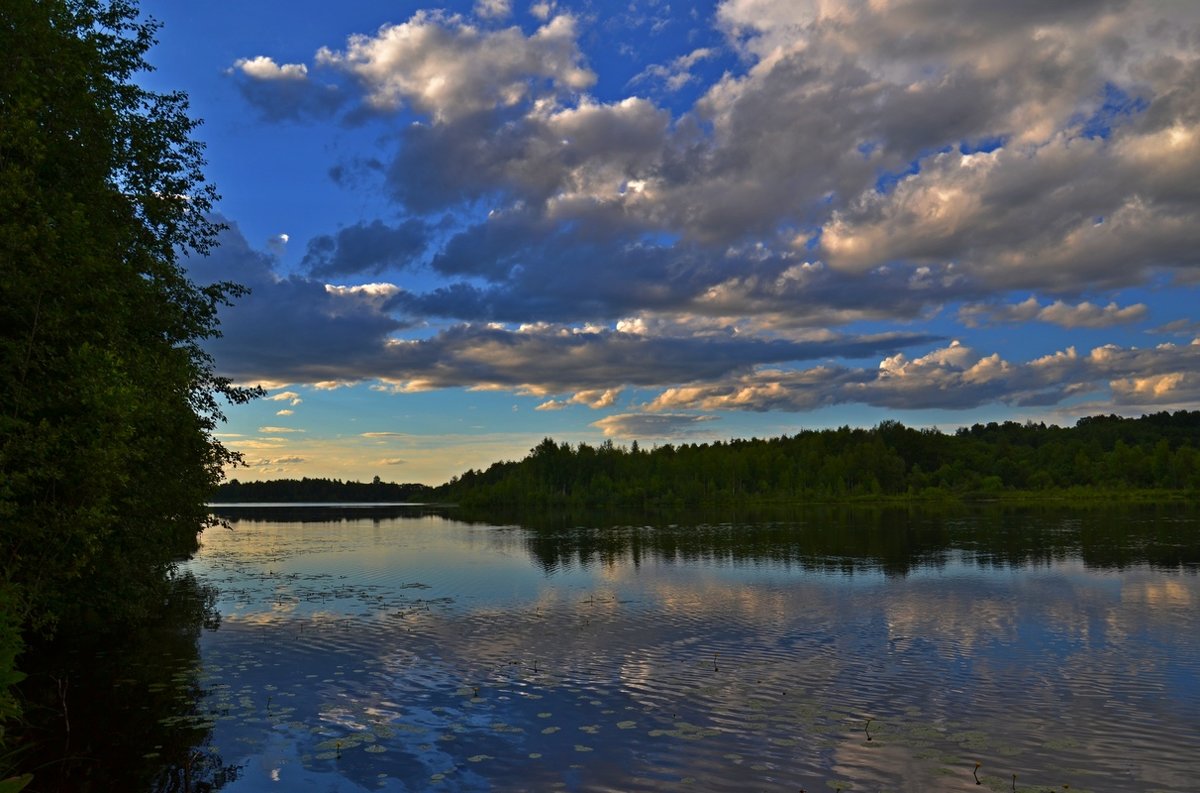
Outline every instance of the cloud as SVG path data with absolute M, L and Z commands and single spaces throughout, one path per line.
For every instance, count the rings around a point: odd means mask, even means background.
M 1148 308 L 1143 302 L 1120 308 L 1114 301 L 1103 307 L 1085 301 L 1076 305 L 1071 305 L 1059 300 L 1043 306 L 1035 297 L 1031 296 L 1020 303 L 999 305 L 983 304 L 973 304 L 962 307 L 959 312 L 959 318 L 969 327 L 992 323 L 1022 323 L 1036 320 L 1059 325 L 1068 328 L 1103 328 L 1139 321 L 1147 317 Z
M 272 426 L 263 426 L 258 428 L 258 431 L 264 433 L 291 433 L 304 432 L 304 430 L 295 428 Z
M 595 83 L 595 75 L 585 67 L 575 40 L 576 22 L 568 15 L 556 16 L 528 37 L 517 27 L 491 31 L 480 30 L 461 17 L 438 12 L 419 11 L 403 24 L 382 26 L 374 36 L 356 35 L 349 38 L 344 51 L 322 48 L 316 55 L 316 64 L 342 71 L 355 79 L 364 92 L 366 106 L 377 112 L 395 112 L 408 105 L 442 123 L 485 111 L 513 106 L 535 97 L 582 90 Z
M 254 468 L 272 466 L 281 466 L 301 464 L 307 462 L 307 458 L 295 456 L 287 456 L 289 457 L 267 458 L 261 458 L 254 460 L 247 461 L 247 465 Z
M 371 371 L 365 360 L 385 348 L 390 335 L 408 325 L 382 309 L 379 290 L 327 289 L 325 284 L 298 276 L 280 277 L 274 270 L 273 258 L 250 248 L 234 222 L 218 237 L 218 246 L 206 257 L 190 257 L 185 262 L 190 278 L 201 284 L 232 280 L 250 288 L 250 294 L 220 313 L 222 336 L 207 345 L 224 372 L 242 383 L 321 383 L 338 379 L 357 370 Z
M 465 17 L 429 11 L 319 52 L 313 65 L 347 81 L 347 92 L 372 113 L 407 113 L 395 129 L 393 153 L 375 160 L 390 196 L 409 213 L 469 216 L 482 204 L 494 207 L 490 215 L 433 240 L 413 217 L 394 228 L 377 221 L 313 240 L 307 260 L 314 273 L 343 276 L 408 267 L 423 252 L 446 284 L 401 298 L 411 315 L 521 322 L 614 319 L 637 312 L 686 311 L 761 318 L 773 326 L 818 327 L 864 319 L 913 319 L 952 301 L 994 304 L 1012 290 L 1040 292 L 1064 304 L 1038 318 L 1072 327 L 1101 327 L 1121 314 L 1078 304 L 1079 293 L 1144 283 L 1164 270 L 1183 278 L 1200 278 L 1200 112 L 1200 56 L 1168 31 L 1196 25 L 1200 13 L 1184 4 L 1070 2 L 999 7 L 989 0 L 897 0 L 885 3 L 730 0 L 719 5 L 715 21 L 743 64 L 709 86 L 691 108 L 677 112 L 640 97 L 599 101 L 585 93 L 595 80 L 580 49 L 583 21 L 539 4 L 530 10 L 548 21 L 535 31 L 479 28 Z M 259 58 L 239 62 L 243 78 L 265 84 L 310 82 L 307 67 Z M 680 82 L 717 50 L 701 46 L 643 74 Z
M 383 458 L 378 461 L 379 464 L 392 466 L 399 465 L 403 465 L 408 463 L 407 459 L 399 458 Z
M 1114 380 L 1111 384 L 1115 402 L 1119 405 L 1152 406 L 1193 406 L 1200 401 L 1200 375 L 1193 371 L 1181 371 L 1143 377 L 1125 378 Z
M 1162 334 L 1167 334 L 1175 336 L 1195 337 L 1200 335 L 1200 321 L 1186 318 L 1180 318 L 1166 323 L 1162 325 L 1148 330 L 1147 333 Z
M 564 400 L 549 400 L 536 406 L 535 410 L 541 411 L 562 409 L 573 404 L 584 405 L 593 409 L 600 409 L 610 407 L 615 404 L 617 398 L 622 390 L 618 389 L 596 389 L 581 391 Z
M 912 288 L 913 274 L 897 268 L 850 276 L 788 251 L 759 247 L 714 249 L 690 243 L 659 244 L 609 228 L 601 238 L 577 226 L 559 228 L 522 212 L 499 214 L 454 236 L 433 259 L 433 268 L 446 276 L 485 280 L 484 284 L 456 281 L 424 293 L 405 293 L 397 297 L 396 306 L 415 315 L 517 322 L 623 319 L 636 313 L 677 313 L 726 318 L 753 317 L 773 327 L 824 327 L 860 319 L 915 318 L 948 299 L 977 298 L 986 294 L 962 278 L 952 265 L 927 269 L 920 288 Z
M 658 64 L 651 65 L 629 81 L 633 85 L 649 81 L 659 82 L 667 91 L 676 92 L 697 78 L 690 71 L 697 63 L 714 57 L 716 53 L 712 48 L 702 47 L 676 58 L 666 65 Z
M 1082 356 L 1073 347 L 1023 363 L 1007 361 L 997 354 L 986 355 L 956 342 L 913 359 L 899 353 L 883 359 L 876 370 L 827 365 L 804 369 L 763 368 L 719 382 L 673 387 L 662 391 L 646 408 L 651 411 L 699 410 L 804 411 L 829 405 L 855 403 L 904 410 L 937 408 L 967 409 L 995 403 L 1022 406 L 1053 406 L 1085 393 L 1110 391 L 1117 403 L 1154 405 L 1167 402 L 1184 403 L 1195 397 L 1193 372 L 1200 368 L 1200 342 L 1184 346 L 1166 344 L 1150 349 L 1104 345 Z
M 188 260 L 189 273 L 200 282 L 236 280 L 251 286 L 252 293 L 222 315 L 222 337 L 209 342 L 221 373 L 240 382 L 306 383 L 319 388 L 382 379 L 396 391 L 485 386 L 548 395 L 596 391 L 586 399 L 602 403 L 604 392 L 627 386 L 657 386 L 722 377 L 761 364 L 886 354 L 937 338 L 926 334 L 904 333 L 855 336 L 832 334 L 797 340 L 725 332 L 675 336 L 622 332 L 605 325 L 577 326 L 552 323 L 531 323 L 516 327 L 474 324 L 452 325 L 422 338 L 408 339 L 398 335 L 409 324 L 394 317 L 393 310 L 428 314 L 409 294 L 391 284 L 369 284 L 350 287 L 329 286 L 296 276 L 285 278 L 274 275 L 272 259 L 250 249 L 234 225 L 221 235 L 221 246 L 206 258 Z M 281 402 L 299 399 L 295 391 L 285 391 L 270 398 Z M 647 279 L 645 287 L 663 294 L 663 289 Z
M 225 72 L 233 78 L 241 95 L 266 120 L 275 122 L 329 117 L 339 109 L 347 96 L 335 84 L 317 84 L 309 78 L 308 67 L 304 64 L 277 64 L 268 55 L 239 59 Z
M 288 416 L 293 415 L 295 411 L 288 409 L 282 409 L 277 411 L 275 415 L 282 416 Z
M 895 336 L 832 339 L 818 342 L 796 342 L 764 339 L 644 337 L 607 330 L 581 330 L 551 325 L 512 329 L 463 325 L 444 330 L 427 339 L 392 343 L 378 359 L 374 371 L 361 373 L 384 381 L 397 393 L 456 387 L 503 389 L 538 395 L 597 391 L 596 401 L 603 401 L 603 392 L 626 385 L 643 387 L 722 377 L 762 362 L 803 360 L 849 353 L 857 355 L 873 350 L 893 349 L 915 342 L 919 337 Z
M 234 444 L 238 450 L 280 451 L 286 444 L 286 440 L 282 438 L 270 437 L 262 438 L 248 439 L 239 441 Z
M 364 284 L 348 285 L 325 284 L 324 288 L 327 294 L 347 299 L 367 302 L 372 305 L 378 306 L 404 291 L 394 284 L 382 282 L 373 282 Z
M 308 68 L 303 64 L 288 64 L 278 65 L 268 56 L 259 56 L 254 58 L 244 58 L 236 60 L 232 68 L 252 79 L 266 81 L 279 81 L 302 82 L 307 80 Z
M 1120 304 L 1110 292 L 1127 287 L 1200 284 L 1200 56 L 1200 6 L 1122 0 L 998 3 L 988 0 L 724 0 L 715 13 L 720 41 L 698 39 L 631 81 L 679 89 L 731 51 L 740 57 L 691 104 L 601 91 L 583 51 L 605 29 L 594 18 L 560 15 L 550 2 L 529 7 L 544 24 L 528 30 L 478 20 L 508 15 L 508 3 L 477 3 L 474 18 L 427 11 L 321 51 L 309 66 L 253 58 L 236 63 L 232 78 L 281 118 L 301 117 L 302 96 L 283 103 L 283 89 L 313 93 L 318 75 L 331 81 L 344 121 L 369 117 L 386 131 L 381 150 L 333 169 L 343 187 L 378 179 L 403 221 L 366 220 L 309 241 L 305 276 L 282 276 L 232 228 L 210 261 L 188 262 L 203 279 L 247 282 L 254 292 L 224 319 L 225 336 L 210 345 L 222 371 L 240 381 L 337 385 L 367 382 L 398 393 L 440 388 L 502 389 L 540 397 L 540 411 L 580 404 L 612 410 L 622 388 L 654 389 L 653 415 L 716 410 L 798 410 L 851 402 L 891 408 L 1063 405 L 1091 393 L 1156 404 L 1190 393 L 1191 347 L 1071 349 L 1026 362 L 927 333 L 863 334 L 885 322 L 920 323 L 957 304 L 941 321 L 979 326 L 1041 322 L 1073 330 L 1116 328 L 1148 319 L 1146 303 Z M 1187 333 L 1184 319 L 1159 332 Z
M 303 400 L 301 398 L 298 393 L 291 391 L 286 391 L 265 397 L 266 400 L 271 401 L 287 401 L 290 405 L 295 406 L 301 404 Z
M 381 390 L 402 393 L 448 388 L 504 390 L 545 398 L 538 409 L 549 410 L 576 403 L 599 409 L 614 407 L 623 387 L 659 390 L 646 409 L 649 414 L 679 416 L 681 411 L 766 410 L 802 411 L 830 405 L 857 403 L 900 410 L 937 408 L 968 409 L 985 405 L 1050 406 L 1087 394 L 1107 393 L 1123 406 L 1185 404 L 1194 396 L 1196 381 L 1191 372 L 1200 371 L 1200 343 L 1143 348 L 1102 345 L 1083 355 L 1072 347 L 1028 361 L 1015 361 L 956 342 L 910 357 L 904 349 L 930 343 L 936 337 L 914 333 L 852 335 L 823 330 L 774 337 L 769 323 L 744 332 L 719 320 L 633 317 L 616 324 L 457 324 L 412 339 L 396 335 L 405 325 L 392 319 L 386 305 L 404 292 L 390 283 L 332 287 L 272 275 L 271 260 L 248 249 L 234 227 L 222 237 L 229 243 L 204 261 L 207 274 L 223 280 L 227 269 L 238 269 L 254 286 L 261 314 L 225 324 L 225 336 L 211 343 L 220 372 L 243 382 L 286 382 L 328 387 L 367 382 Z M 1138 306 L 1099 308 L 1090 304 L 1040 303 L 1035 300 L 978 311 L 983 318 L 990 310 L 1084 326 L 1130 317 Z M 267 399 L 295 405 L 302 399 L 295 390 L 282 390 Z M 875 357 L 881 362 L 874 368 L 848 366 L 834 361 Z M 282 439 L 260 438 L 241 444 L 246 448 L 268 448 Z M 410 438 L 400 433 L 368 432 L 366 438 Z M 295 428 L 261 427 L 262 434 L 296 432 Z M 712 299 L 733 305 L 731 292 Z M 803 285 L 804 272 L 793 276 Z
M 410 266 L 424 250 L 428 241 L 428 229 L 421 220 L 409 219 L 394 228 L 377 219 L 369 224 L 361 223 L 340 229 L 335 235 L 321 235 L 309 240 L 307 252 L 301 263 L 313 277 L 320 278 L 366 274 L 377 274 L 389 268 L 397 270 Z
M 715 83 L 689 112 L 677 117 L 646 99 L 538 105 L 529 97 L 504 115 L 478 115 L 404 127 L 386 178 L 393 197 L 412 212 L 447 211 L 479 200 L 499 200 L 489 219 L 453 233 L 432 261 L 437 272 L 456 281 L 427 293 L 404 295 L 413 314 L 510 321 L 612 318 L 639 311 L 735 312 L 811 327 L 860 319 L 911 319 L 952 300 L 980 301 L 1017 288 L 1067 297 L 1084 290 L 1143 283 L 1159 270 L 1197 271 L 1200 229 L 1191 219 L 1200 203 L 1196 124 L 1180 99 L 1195 64 L 1134 84 L 1130 71 L 1149 67 L 1162 42 L 1136 40 L 1106 60 L 1097 43 L 1133 19 L 1078 4 L 1021 17 L 968 3 L 973 12 L 998 21 L 994 32 L 955 14 L 953 25 L 937 19 L 929 4 L 901 3 L 888 15 L 860 5 L 823 15 L 731 3 L 721 7 L 731 40 L 751 59 L 750 69 Z M 927 47 L 899 46 L 892 38 L 906 16 L 929 22 L 941 38 Z M 1113 319 L 1051 309 L 1044 319 L 1061 323 L 1103 322 Z M 853 37 L 858 29 L 880 48 L 865 48 Z M 1046 49 L 1046 29 L 1067 49 Z M 679 63 L 691 65 L 704 53 L 692 51 Z M 1020 88 L 995 78 L 1010 71 Z M 978 63 L 981 50 L 997 62 Z
M 286 252 L 286 247 L 290 238 L 288 234 L 284 233 L 280 233 L 272 236 L 268 239 L 267 244 L 268 249 L 275 257 L 282 257 Z
M 538 0 L 530 4 L 529 11 L 531 15 L 543 21 L 549 19 L 557 9 L 557 0 Z
M 964 276 L 974 278 L 993 290 L 1024 289 L 1079 291 L 1085 283 L 1094 288 L 1113 288 L 1145 282 L 1156 269 L 1175 269 L 1187 274 L 1200 268 L 1200 232 L 1193 220 L 1200 203 L 1200 190 L 1184 187 L 1181 180 L 1200 179 L 1200 121 L 1164 132 L 1138 127 L 1114 131 L 1108 140 L 1088 139 L 1063 131 L 1044 143 L 1023 148 L 1005 147 L 988 154 L 939 153 L 922 161 L 920 172 L 902 179 L 890 193 L 868 192 L 847 208 L 835 211 L 822 229 L 820 251 L 833 268 L 858 274 L 895 261 L 917 265 L 954 261 Z
M 606 437 L 627 439 L 662 438 L 669 438 L 692 435 L 702 431 L 703 425 L 716 420 L 714 416 L 660 413 L 656 414 L 635 413 L 611 415 L 591 424 L 600 429 Z
M 561 107 L 549 102 L 505 113 L 477 114 L 448 123 L 412 124 L 400 129 L 398 150 L 385 168 L 387 186 L 393 198 L 411 211 L 424 213 L 451 209 L 466 201 L 503 196 L 511 201 L 507 209 L 526 207 L 537 219 L 556 220 L 600 209 L 653 208 L 646 194 L 630 187 L 644 174 L 658 169 L 671 122 L 670 113 L 645 99 L 631 97 L 618 102 L 599 103 L 585 97 L 572 107 Z M 635 216 L 624 213 L 622 226 Z M 622 215 L 609 213 L 609 220 L 620 220 Z M 658 225 L 650 215 L 650 227 Z
M 488 19 L 501 19 L 510 16 L 512 12 L 511 0 L 476 0 L 474 7 L 474 12 L 477 17 Z
M 646 408 L 652 412 L 681 409 L 766 411 L 770 410 L 807 411 L 845 401 L 847 387 L 867 382 L 872 375 L 864 370 L 852 370 L 835 366 L 819 366 L 802 370 L 785 370 L 765 368 L 738 377 L 702 384 L 675 386 L 665 389 Z

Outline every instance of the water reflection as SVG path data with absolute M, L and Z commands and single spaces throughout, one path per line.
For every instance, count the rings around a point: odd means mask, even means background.
M 452 509 L 443 506 L 419 504 L 380 504 L 370 503 L 350 504 L 328 503 L 293 504 L 269 503 L 211 505 L 212 513 L 226 520 L 252 523 L 273 522 L 342 522 L 368 520 L 378 523 L 397 518 L 412 518 L 430 515 L 444 515 Z
M 215 790 L 238 778 L 240 768 L 225 761 L 211 742 L 213 722 L 201 705 L 206 694 L 198 645 L 201 632 L 216 630 L 221 620 L 214 608 L 216 593 L 187 574 L 176 577 L 156 623 L 104 642 L 81 646 L 66 639 L 53 646 L 34 649 L 26 660 L 31 673 L 21 688 L 28 728 L 22 732 L 27 745 L 18 749 L 21 764 L 36 775 L 29 791 L 150 791 L 166 793 Z
M 226 519 L 252 523 L 302 522 L 347 523 L 368 520 L 379 526 L 392 521 L 435 517 L 472 525 L 521 527 L 526 552 L 547 572 L 570 567 L 610 566 L 626 562 L 638 566 L 647 555 L 662 560 L 798 565 L 806 569 L 848 572 L 878 570 L 890 575 L 906 575 L 915 569 L 944 566 L 950 558 L 965 555 L 981 566 L 1012 567 L 1053 564 L 1079 558 L 1089 569 L 1121 569 L 1141 564 L 1165 571 L 1200 569 L 1200 536 L 1195 529 L 1198 511 L 1177 505 L 1079 508 L 988 505 L 971 507 L 769 507 L 640 513 L 605 512 L 481 513 L 441 505 L 312 505 L 297 507 L 220 506 L 213 511 Z
M 191 631 L 188 661 L 162 679 L 188 671 L 193 700 L 174 703 L 194 741 L 191 755 L 164 749 L 162 757 L 213 757 L 202 779 L 235 793 L 284 789 L 371 790 L 835 790 L 975 790 L 974 762 L 989 789 L 1045 790 L 1192 790 L 1190 759 L 1200 738 L 1200 638 L 1197 518 L 1190 510 L 1102 512 L 993 509 L 973 512 L 808 510 L 783 515 L 505 516 L 488 521 L 441 509 L 321 510 L 294 513 L 257 512 L 207 534 L 190 571 L 219 589 L 220 631 Z M 150 764 L 168 775 L 127 789 L 160 789 L 180 759 Z
M 849 573 L 878 570 L 890 576 L 902 576 L 923 568 L 941 568 L 954 559 L 966 559 L 982 567 L 1013 568 L 1050 565 L 1077 558 L 1089 569 L 1122 569 L 1139 564 L 1166 571 L 1195 570 L 1200 566 L 1200 539 L 1191 521 L 1163 518 L 1154 509 L 1092 512 L 995 508 L 966 515 L 904 510 L 812 510 L 791 521 L 698 523 L 690 524 L 549 527 L 534 521 L 526 549 L 548 573 L 562 567 L 631 563 L 636 567 L 645 558 L 709 563 L 795 565 L 807 570 Z

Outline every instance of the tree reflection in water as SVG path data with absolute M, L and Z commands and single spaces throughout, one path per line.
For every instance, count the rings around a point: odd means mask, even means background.
M 767 562 L 826 572 L 880 571 L 890 576 L 904 576 L 915 570 L 942 567 L 952 560 L 967 559 L 982 567 L 1021 567 L 1077 557 L 1089 569 L 1124 569 L 1140 563 L 1165 572 L 1200 568 L 1200 538 L 1189 521 L 1162 519 L 1183 514 L 1177 505 L 1162 510 L 1153 506 L 1090 510 L 998 505 L 965 509 L 830 507 L 785 508 L 640 515 L 558 513 L 479 517 L 481 523 L 507 522 L 529 529 L 525 548 L 547 573 L 561 567 L 603 565 L 626 559 L 636 566 L 644 558 L 685 561 Z M 458 519 L 472 520 L 471 515 L 455 514 Z
M 876 506 L 792 504 L 652 511 L 586 510 L 515 511 L 466 509 L 449 506 L 305 506 L 262 509 L 226 505 L 214 510 L 224 518 L 243 521 L 337 522 L 370 519 L 380 522 L 433 515 L 480 526 L 513 526 L 525 530 L 524 548 L 547 573 L 560 567 L 602 565 L 623 558 L 638 566 L 642 558 L 793 564 L 811 570 L 833 572 L 878 571 L 902 577 L 917 569 L 943 566 L 953 557 L 967 556 L 984 567 L 1018 567 L 1077 557 L 1091 569 L 1124 569 L 1141 563 L 1162 571 L 1200 568 L 1200 537 L 1193 531 L 1192 510 L 1178 505 L 1099 505 L 1092 507 L 996 503 L 944 506 L 925 504 Z
M 218 790 L 238 777 L 240 768 L 226 764 L 215 750 L 195 748 L 208 746 L 213 723 L 199 708 L 206 693 L 202 678 L 199 644 L 201 631 L 218 629 L 221 619 L 215 609 L 216 591 L 187 575 L 177 575 L 155 623 L 123 634 L 85 643 L 63 635 L 54 644 L 30 649 L 22 665 L 31 671 L 20 692 L 25 699 L 26 724 L 18 750 L 21 766 L 36 776 L 30 790 L 43 791 L 193 793 Z

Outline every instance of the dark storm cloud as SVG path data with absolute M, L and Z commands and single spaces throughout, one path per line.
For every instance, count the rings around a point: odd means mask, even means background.
M 825 327 L 858 319 L 915 318 L 931 308 L 951 300 L 980 300 L 990 292 L 952 266 L 895 266 L 861 274 L 842 272 L 805 258 L 784 241 L 781 252 L 754 245 L 721 249 L 693 242 L 657 242 L 651 234 L 622 234 L 608 221 L 596 221 L 608 234 L 582 224 L 559 228 L 531 211 L 500 213 L 451 237 L 432 261 L 433 270 L 458 280 L 422 293 L 399 292 L 391 305 L 409 315 L 509 322 L 609 321 L 647 312 L 687 312 L 710 317 L 754 317 L 762 325 L 776 328 Z
M 526 327 L 516 331 L 501 328 L 463 325 L 448 329 L 431 338 L 392 345 L 381 353 L 369 375 L 393 382 L 399 390 L 456 387 L 490 387 L 528 391 L 540 394 L 558 394 L 628 385 L 645 387 L 718 378 L 764 363 L 805 360 L 844 355 L 870 355 L 922 342 L 922 336 L 900 334 L 866 338 L 840 338 L 810 342 L 724 337 L 652 337 L 607 330 L 590 331 L 551 326 Z
M 919 333 L 895 333 L 866 336 L 829 335 L 813 340 L 774 339 L 722 332 L 691 336 L 650 335 L 606 329 L 586 329 L 546 323 L 515 328 L 460 324 L 420 340 L 400 340 L 394 334 L 408 326 L 388 310 L 402 292 L 394 286 L 333 287 L 298 276 L 279 278 L 273 270 L 274 259 L 251 248 L 234 224 L 220 236 L 220 244 L 209 257 L 189 259 L 189 275 L 200 284 L 228 279 L 249 286 L 251 294 L 221 316 L 223 337 L 210 344 L 221 372 L 244 382 L 353 382 L 384 380 L 399 388 L 495 387 L 551 394 L 634 385 L 663 387 L 673 383 L 720 379 L 762 364 L 889 355 L 909 346 L 930 343 L 935 337 Z
M 279 278 L 272 269 L 275 259 L 251 249 L 233 226 L 210 257 L 189 260 L 189 274 L 200 283 L 235 280 L 254 290 L 234 310 L 223 312 L 222 337 L 210 345 L 220 372 L 241 382 L 384 383 L 379 387 L 399 392 L 460 387 L 509 390 L 542 396 L 575 394 L 567 402 L 609 404 L 596 395 L 628 386 L 663 390 L 648 407 L 658 413 L 686 410 L 801 410 L 852 402 L 902 409 L 935 407 L 965 409 L 996 402 L 1022 406 L 1053 406 L 1070 397 L 1107 391 L 1123 407 L 1184 405 L 1195 399 L 1200 358 L 1200 342 L 1143 349 L 1104 345 L 1082 354 L 1071 348 L 1021 364 L 978 352 L 957 342 L 911 358 L 900 350 L 928 345 L 934 338 L 924 334 L 828 335 L 809 340 L 774 339 L 710 327 L 664 326 L 645 332 L 536 323 L 518 328 L 463 324 L 421 339 L 396 339 L 405 325 L 390 314 L 387 302 L 400 292 L 395 286 L 332 287 L 299 277 Z M 828 361 L 880 357 L 879 367 L 854 368 Z M 811 368 L 792 368 L 817 361 Z
M 361 223 L 341 229 L 334 235 L 322 235 L 309 240 L 307 252 L 301 263 L 315 278 L 322 278 L 380 273 L 386 269 L 402 270 L 422 254 L 428 242 L 428 228 L 424 222 L 416 219 L 409 219 L 397 226 L 388 226 L 378 219 L 368 224 Z
M 279 278 L 273 270 L 274 258 L 252 249 L 234 223 L 229 225 L 208 257 L 193 257 L 185 263 L 191 278 L 200 284 L 228 280 L 249 287 L 250 294 L 238 300 L 233 308 L 221 311 L 221 337 L 208 345 L 222 373 L 246 382 L 317 382 L 337 379 L 365 363 L 392 333 L 407 325 L 381 310 L 382 296 L 368 291 L 332 291 L 320 282 L 299 277 Z

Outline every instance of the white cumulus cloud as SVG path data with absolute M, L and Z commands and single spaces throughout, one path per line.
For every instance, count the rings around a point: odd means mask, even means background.
M 271 58 L 267 56 L 259 56 L 252 58 L 243 58 L 235 61 L 232 68 L 251 78 L 258 80 L 283 80 L 302 81 L 307 79 L 308 69 L 305 64 L 278 64 Z
M 583 65 L 583 58 L 576 44 L 576 21 L 569 15 L 556 16 L 528 37 L 516 26 L 500 30 L 482 30 L 461 17 L 438 12 L 419 11 L 405 23 L 382 26 L 375 35 L 355 35 L 349 39 L 344 50 L 322 49 L 317 53 L 316 63 L 350 73 L 363 87 L 368 105 L 379 111 L 396 111 L 408 104 L 442 122 L 499 107 L 510 107 L 540 93 L 575 92 L 593 85 L 596 75 Z

